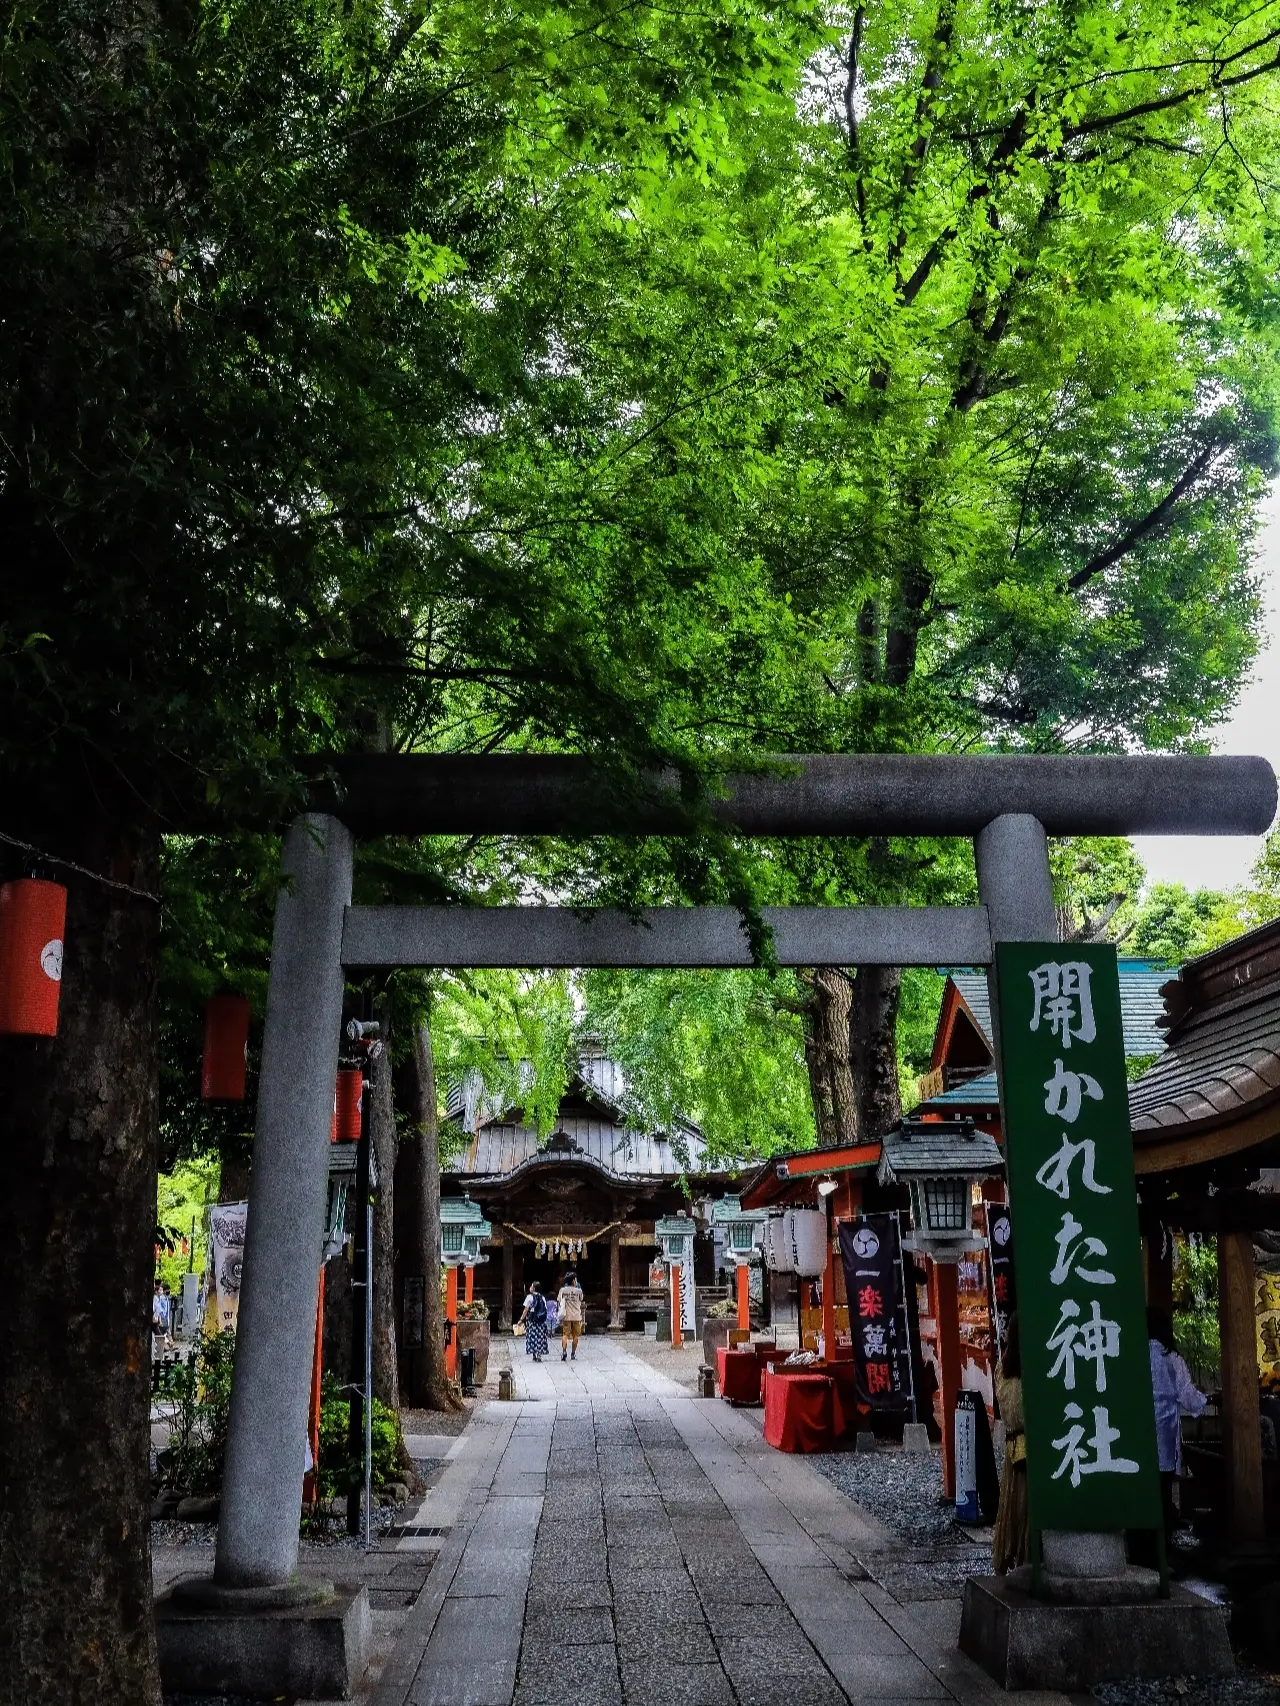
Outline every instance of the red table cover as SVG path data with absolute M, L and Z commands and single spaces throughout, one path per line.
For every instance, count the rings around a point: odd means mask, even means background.
M 717 1381 L 721 1398 L 741 1404 L 758 1404 L 760 1400 L 761 1363 L 752 1348 L 736 1349 L 720 1346 L 717 1350 Z
M 812 1452 L 832 1449 L 844 1426 L 843 1410 L 834 1381 L 827 1375 L 803 1372 L 788 1373 L 768 1367 L 764 1373 L 764 1437 L 767 1443 L 784 1452 Z

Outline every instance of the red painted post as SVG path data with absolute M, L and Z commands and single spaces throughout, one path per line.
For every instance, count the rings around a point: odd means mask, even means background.
M 736 1271 L 737 1315 L 737 1326 L 739 1330 L 750 1333 L 749 1269 L 745 1262 L 738 1265 Z
M 828 1208 L 825 1262 L 822 1284 L 822 1319 L 823 1357 L 825 1362 L 834 1362 L 836 1358 L 835 1294 L 834 1218 Z
M 474 1301 L 474 1269 L 471 1265 L 465 1268 L 464 1300 L 468 1305 Z
M 955 1404 L 960 1382 L 960 1344 L 958 1298 L 958 1272 L 956 1263 L 936 1263 L 934 1267 L 935 1280 L 937 1339 L 942 1379 L 941 1405 L 942 1417 L 943 1494 L 948 1500 L 955 1497 L 954 1430 Z
M 320 1486 L 319 1477 L 320 1421 L 322 1386 L 323 1340 L 325 1289 L 325 1273 L 322 1265 L 319 1277 L 314 1351 L 308 1426 L 308 1430 L 313 1466 L 304 1479 L 303 1502 L 314 1503 L 319 1496 Z
M 446 1271 L 446 1330 L 447 1334 L 446 1359 L 446 1374 L 450 1380 L 457 1378 L 457 1319 L 458 1297 L 458 1272 L 456 1266 L 450 1265 Z
M 679 1264 L 673 1263 L 671 1267 L 671 1304 L 672 1308 L 671 1331 L 671 1343 L 673 1348 L 680 1348 L 682 1343 L 681 1268 Z

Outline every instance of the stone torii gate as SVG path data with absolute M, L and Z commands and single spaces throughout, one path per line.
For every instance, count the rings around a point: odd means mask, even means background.
M 393 834 L 559 835 L 689 833 L 697 828 L 670 776 L 655 776 L 634 792 L 619 792 L 593 760 L 550 756 L 374 756 L 335 760 L 312 790 L 313 811 L 297 819 L 285 837 L 283 863 L 288 880 L 277 903 L 253 1158 L 253 1208 L 248 1224 L 213 1595 L 221 1608 L 286 1602 L 297 1567 L 299 1514 L 332 1102 L 346 974 L 388 967 L 735 967 L 753 962 L 735 909 L 674 907 L 629 914 L 561 908 L 361 908 L 350 905 L 355 837 Z M 819 756 L 778 758 L 770 774 L 729 777 L 710 814 L 722 827 L 750 836 L 964 835 L 973 838 L 980 904 L 969 908 L 766 908 L 779 964 L 990 965 L 998 941 L 1053 941 L 1056 923 L 1047 852 L 1047 835 L 1260 834 L 1276 814 L 1276 778 L 1260 758 L 996 756 Z

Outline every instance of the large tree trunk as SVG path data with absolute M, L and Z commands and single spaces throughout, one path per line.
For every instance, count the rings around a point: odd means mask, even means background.
M 370 1066 L 370 1138 L 377 1179 L 374 1201 L 373 1240 L 373 1311 L 372 1380 L 374 1396 L 397 1411 L 400 1405 L 397 1359 L 394 1269 L 394 1184 L 397 1150 L 393 1097 L 391 1053 L 392 1002 L 385 994 L 376 1007 L 383 1047 Z
M 459 1390 L 448 1381 L 445 1370 L 444 1311 L 440 1285 L 440 1177 L 435 1072 L 429 1027 L 424 1022 L 412 1034 L 411 1063 L 415 1096 L 413 1104 L 414 1128 L 402 1141 L 402 1183 L 409 1199 L 404 1203 L 402 1263 L 404 1277 L 424 1277 L 424 1348 L 412 1358 L 412 1380 L 406 1383 L 405 1397 L 411 1405 L 448 1412 L 462 1407 Z
M 850 1059 L 857 1088 L 859 1129 L 867 1142 L 881 1137 L 901 1119 L 901 1106 L 896 1033 L 901 987 L 901 969 L 894 967 L 866 966 L 859 968 L 854 981 L 849 1015 Z
M 804 976 L 811 992 L 805 1019 L 805 1048 L 819 1147 L 833 1147 L 854 1142 L 858 1134 L 857 1097 L 850 1059 L 850 1006 L 853 992 L 848 975 L 836 967 L 817 967 Z
M 59 875 L 70 888 L 58 1035 L 51 1039 L 0 1036 L 0 1154 L 4 1154 L 6 1210 L 0 1244 L 0 1703 L 13 1706 L 158 1706 L 160 1695 L 152 1612 L 149 1510 L 150 1303 L 154 1268 L 158 1099 L 155 1011 L 158 905 L 69 872 Z M 154 893 L 158 882 L 158 845 L 150 840 L 110 846 L 104 838 L 73 850 L 80 862 Z
M 221 1156 L 219 1174 L 218 1201 L 223 1203 L 247 1201 L 250 1193 L 251 1164 L 249 1158 L 238 1154 L 229 1154 L 224 1152 Z

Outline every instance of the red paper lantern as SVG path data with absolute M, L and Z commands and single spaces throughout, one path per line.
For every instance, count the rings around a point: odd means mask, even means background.
M 0 885 L 0 1033 L 53 1036 L 57 1029 L 67 897 L 67 890 L 57 883 L 36 879 L 20 879 Z
M 337 1075 L 336 1116 L 337 1141 L 357 1141 L 360 1137 L 363 1081 L 362 1072 L 357 1069 L 341 1069 Z
M 201 1095 L 203 1099 L 236 1101 L 244 1099 L 246 1087 L 246 1065 L 250 1017 L 249 1000 L 244 996 L 226 994 L 209 998 L 205 1008 Z

